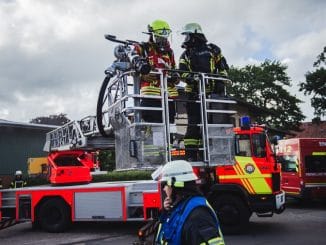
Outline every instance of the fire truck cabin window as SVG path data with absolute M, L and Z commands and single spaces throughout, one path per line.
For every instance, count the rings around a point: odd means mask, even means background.
M 326 173 L 326 155 L 311 155 L 305 157 L 305 168 L 307 173 Z
M 284 156 L 279 156 L 278 160 L 281 164 L 282 170 L 284 172 L 298 172 L 297 159 L 295 155 L 282 155 Z
M 236 135 L 236 155 L 239 156 L 245 156 L 250 157 L 251 155 L 251 154 L 250 135 L 244 134 L 239 134 L 241 135 Z
M 253 134 L 252 137 L 253 151 L 253 155 L 256 157 L 262 158 L 266 157 L 266 149 L 265 151 L 266 145 L 266 138 L 265 134 Z

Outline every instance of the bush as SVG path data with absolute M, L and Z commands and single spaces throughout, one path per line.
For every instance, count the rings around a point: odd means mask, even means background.
M 121 181 L 140 180 L 150 180 L 152 171 L 144 170 L 131 170 L 127 171 L 115 171 L 109 172 L 105 175 L 97 175 L 93 176 L 93 181 L 91 182 L 117 181 Z
M 152 171 L 146 170 L 129 170 L 127 171 L 116 171 L 108 172 L 107 174 L 99 175 L 94 175 L 93 178 L 92 182 L 96 182 L 117 181 L 121 181 L 142 180 L 150 180 Z M 27 182 L 27 186 L 35 186 L 49 184 L 48 180 L 42 177 L 29 177 L 30 178 L 26 179 Z
M 49 184 L 49 182 L 45 177 L 37 176 L 35 177 L 29 177 L 26 179 L 27 185 L 28 186 L 35 186 Z

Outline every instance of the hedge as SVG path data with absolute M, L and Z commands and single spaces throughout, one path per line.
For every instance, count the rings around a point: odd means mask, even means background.
M 95 175 L 91 176 L 93 177 L 92 183 L 98 182 L 117 181 L 121 181 L 142 180 L 150 180 L 152 171 L 146 170 L 130 170 L 126 171 L 116 171 L 108 172 L 107 174 L 99 175 Z M 27 178 L 27 186 L 33 186 L 49 184 L 48 180 L 46 178 L 42 177 L 29 177 L 31 178 Z

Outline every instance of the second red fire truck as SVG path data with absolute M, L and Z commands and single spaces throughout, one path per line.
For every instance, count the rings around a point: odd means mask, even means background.
M 280 140 L 278 144 L 278 160 L 282 165 L 282 177 L 281 188 L 285 191 L 287 196 L 309 200 L 313 198 L 326 199 L 326 138 L 295 138 L 289 139 Z

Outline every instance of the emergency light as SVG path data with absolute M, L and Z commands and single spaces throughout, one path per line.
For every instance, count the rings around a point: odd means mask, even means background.
M 249 116 L 244 116 L 240 118 L 240 125 L 241 129 L 250 129 L 251 121 Z

